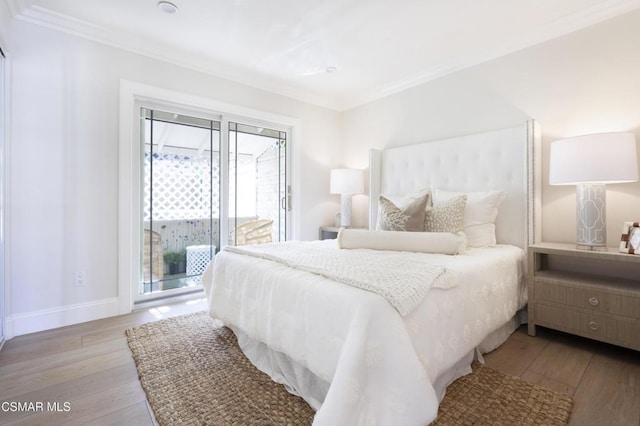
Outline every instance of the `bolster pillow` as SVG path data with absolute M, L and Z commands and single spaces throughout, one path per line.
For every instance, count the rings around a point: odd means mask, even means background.
M 452 254 L 458 254 L 466 249 L 466 239 L 464 233 L 426 232 L 380 231 L 356 229 L 341 228 L 338 235 L 337 240 L 338 247 L 342 249 L 367 249 L 393 251 L 401 251 L 431 253 Z

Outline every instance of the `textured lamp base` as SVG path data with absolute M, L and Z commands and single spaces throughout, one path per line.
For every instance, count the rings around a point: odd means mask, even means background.
M 606 189 L 604 184 L 580 184 L 576 187 L 577 217 L 577 248 L 585 250 L 597 250 L 606 251 Z
M 341 221 L 340 225 L 343 227 L 351 227 L 352 207 L 352 194 L 341 194 Z

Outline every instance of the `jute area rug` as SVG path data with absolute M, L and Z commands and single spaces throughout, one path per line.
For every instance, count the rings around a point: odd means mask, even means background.
M 139 377 L 157 421 L 161 425 L 311 425 L 314 412 L 303 399 L 292 395 L 251 364 L 238 347 L 234 334 L 219 322 L 210 318 L 207 313 L 202 312 L 149 323 L 126 331 L 128 342 L 138 369 Z M 474 365 L 474 372 L 449 385 L 446 396 L 440 406 L 438 418 L 433 424 L 442 425 L 563 425 L 568 422 L 572 404 L 571 398 L 480 365 Z

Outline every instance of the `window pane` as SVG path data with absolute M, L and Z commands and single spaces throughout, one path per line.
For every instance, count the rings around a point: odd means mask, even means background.
M 203 271 L 219 245 L 219 217 L 220 153 L 219 122 L 154 110 L 145 109 L 143 113 L 144 121 L 144 145 L 143 160 L 144 166 L 142 212 L 144 233 L 143 238 L 143 275 L 142 293 L 146 293 L 198 285 Z
M 260 243 L 285 240 L 286 218 L 284 204 L 286 191 L 285 142 L 280 137 L 284 132 L 238 123 L 230 123 L 229 139 L 230 143 L 229 168 L 230 172 L 229 201 L 230 235 L 229 244 L 236 245 Z

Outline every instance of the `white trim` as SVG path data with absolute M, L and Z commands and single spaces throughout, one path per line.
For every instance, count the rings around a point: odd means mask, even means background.
M 298 138 L 300 131 L 300 119 L 273 113 L 147 85 L 122 79 L 120 83 L 119 182 L 119 249 L 118 294 L 119 306 L 118 313 L 123 314 L 133 310 L 133 283 L 139 281 L 140 272 L 138 264 L 133 261 L 139 256 L 140 238 L 139 208 L 140 192 L 140 185 L 132 185 L 139 170 L 140 159 L 138 106 L 145 105 L 164 106 L 172 111 L 177 108 L 214 119 L 226 119 L 253 124 L 261 123 L 270 128 L 287 131 L 291 136 L 288 141 L 291 146 L 291 157 L 293 172 L 290 180 L 294 194 L 300 183 L 300 169 L 295 165 L 300 157 Z M 292 239 L 299 239 L 300 231 L 300 224 L 294 224 L 292 219 L 290 234 Z M 293 208 L 290 217 L 299 217 L 300 207 L 299 201 Z
M 541 242 L 542 228 L 542 152 L 541 129 L 539 123 L 534 120 L 527 121 L 527 139 L 528 143 L 527 150 L 527 178 L 526 176 L 528 199 L 527 215 L 528 237 L 527 244 L 529 245 Z
M 172 64 L 258 89 L 285 96 L 325 108 L 336 110 L 339 106 L 335 102 L 322 95 L 298 88 L 250 70 L 224 65 L 218 61 L 199 55 L 174 49 L 167 49 L 166 45 L 105 28 L 101 26 L 54 11 L 39 5 L 35 4 L 17 6 L 11 10 L 15 12 L 14 17 L 18 20 L 69 34 L 81 38 Z
M 116 31 L 56 12 L 34 3 L 32 0 L 7 0 L 10 9 L 16 19 L 70 34 L 79 37 L 211 75 L 259 89 L 285 96 L 315 105 L 339 111 L 344 111 L 459 71 L 570 33 L 631 11 L 640 7 L 640 0 L 613 0 L 600 2 L 589 8 L 563 17 L 520 36 L 511 37 L 499 45 L 494 45 L 482 50 L 478 50 L 455 61 L 441 63 L 408 77 L 362 91 L 352 97 L 345 99 L 328 97 L 311 91 L 297 88 L 252 71 L 224 65 L 217 61 L 186 52 L 182 52 L 172 49 L 168 55 L 166 46 Z
M 162 296 L 139 301 L 136 302 L 133 309 L 135 311 L 145 310 L 151 308 L 165 305 L 168 303 L 174 304 L 188 301 L 201 299 L 207 297 L 204 293 L 204 288 L 201 288 L 196 291 L 192 290 L 188 292 L 184 292 L 180 294 L 174 294 L 163 297 Z
M 370 199 L 369 206 L 369 215 L 368 230 L 375 230 L 377 222 L 377 213 L 378 209 L 377 204 L 381 189 L 381 177 L 378 171 L 381 170 L 382 164 L 382 150 L 370 149 L 369 154 L 370 173 L 369 174 L 369 195 Z M 376 200 L 376 202 L 372 202 L 371 200 Z
M 571 33 L 631 11 L 640 8 L 640 0 L 621 0 L 602 2 L 582 11 L 563 17 L 543 26 L 538 27 L 534 31 L 505 39 L 503 43 L 478 50 L 449 62 L 443 62 L 432 67 L 402 79 L 369 89 L 366 93 L 362 93 L 339 103 L 341 111 L 348 110 L 426 83 L 454 73 L 525 49 L 536 45 Z
M 157 300 L 164 300 L 171 299 L 177 301 L 180 297 L 202 291 L 202 286 L 194 287 L 188 286 L 186 287 L 179 287 L 150 293 L 134 295 L 134 305 L 132 310 L 138 310 L 140 305 L 144 305 Z
M 230 149 L 229 144 L 229 121 L 227 117 L 222 117 L 220 127 L 221 127 L 220 138 L 220 182 L 229 182 L 229 174 L 230 170 L 229 163 L 229 153 Z M 229 196 L 229 185 L 220 185 L 220 203 L 219 207 L 220 217 L 223 217 L 222 212 L 228 212 L 230 203 Z M 219 240 L 220 249 L 222 249 L 228 244 L 229 228 L 229 220 L 219 220 L 220 231 Z
M 13 315 L 8 318 L 7 327 L 12 333 L 6 337 L 12 337 L 71 325 L 113 316 L 118 315 L 119 311 L 119 301 L 116 297 L 89 302 L 70 305 Z
M 3 318 L 0 319 L 3 323 L 2 328 L 3 339 L 9 339 L 13 336 L 12 332 L 9 328 L 8 319 L 12 312 L 11 293 L 11 252 L 10 248 L 11 240 L 10 209 L 6 207 L 10 205 L 10 172 L 11 168 L 10 155 L 10 143 L 11 139 L 10 135 L 11 123 L 11 75 L 10 54 L 3 49 L 5 56 L 3 63 L 4 69 L 4 97 L 5 107 L 3 145 L 3 155 L 1 171 L 3 174 L 3 186 L 0 190 L 2 193 L 2 205 L 1 203 L 3 221 L 0 225 L 2 226 L 3 243 L 1 263 L 3 261 L 3 276 L 0 277 L 3 281 L 3 285 L 0 291 L 3 291 L 3 299 L 4 305 L 2 311 Z

